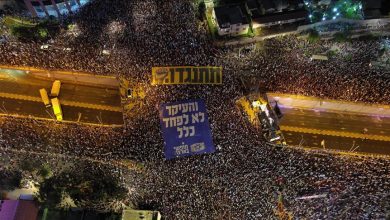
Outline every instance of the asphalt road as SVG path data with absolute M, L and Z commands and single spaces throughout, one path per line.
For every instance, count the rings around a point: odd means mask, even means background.
M 374 116 L 368 116 L 352 114 L 348 114 L 344 112 L 337 113 L 331 112 L 309 110 L 286 108 L 281 108 L 283 116 L 280 120 L 280 126 L 286 126 L 341 132 L 347 132 L 357 134 L 362 134 L 365 128 L 367 129 L 366 135 L 379 135 L 389 137 L 390 135 L 390 118 Z M 385 154 L 390 155 L 390 142 L 386 141 L 372 140 L 369 138 L 355 138 L 335 136 L 323 134 L 317 134 L 305 133 L 297 131 L 284 131 L 282 130 L 286 140 L 287 144 L 306 147 L 318 148 L 322 148 L 321 143 L 324 139 L 325 148 L 342 150 L 347 151 L 354 149 L 358 152 L 381 154 Z
M 369 140 L 367 139 L 347 138 L 345 137 L 342 138 L 335 136 L 308 134 L 288 131 L 283 133 L 286 140 L 289 145 L 299 146 L 313 148 L 323 148 L 320 141 L 325 140 L 325 148 L 338 150 L 360 152 L 378 154 L 390 154 L 390 142 Z
M 76 121 L 90 123 L 113 125 L 123 125 L 123 119 L 122 112 L 109 110 L 102 108 L 99 109 L 96 105 L 112 107 L 119 109 L 121 105 L 119 89 L 104 88 L 85 85 L 77 85 L 69 83 L 62 83 L 59 98 L 61 102 L 67 101 L 81 103 L 81 106 L 73 106 L 62 104 L 62 107 L 64 120 L 71 121 Z M 39 89 L 44 88 L 50 93 L 52 81 L 36 78 L 22 71 L 11 71 L 0 69 L 0 93 L 15 94 L 30 97 L 40 98 Z M 37 102 L 33 100 L 5 97 L 0 95 L 0 113 L 16 114 L 26 116 L 30 115 L 34 117 L 45 118 L 51 118 L 50 113 L 53 113 L 51 108 L 46 109 L 42 102 Z
M 115 90 L 116 89 L 105 88 L 83 85 L 79 85 L 67 83 L 62 83 L 61 90 L 59 98 L 63 100 L 82 102 L 82 103 L 101 104 L 115 106 L 120 106 L 120 101 L 119 88 Z M 24 73 L 24 71 L 4 72 L 4 70 L 0 69 L 0 92 L 5 92 L 9 93 L 26 95 L 40 97 L 39 89 L 44 88 L 50 93 L 52 84 L 52 81 L 36 78 L 29 74 Z
M 331 130 L 349 132 L 359 133 L 363 132 L 364 128 L 368 128 L 367 134 L 380 135 L 390 136 L 390 118 L 386 117 L 370 116 L 351 114 L 348 114 L 343 112 L 337 113 L 331 112 L 317 111 L 298 109 L 281 108 L 283 116 L 280 121 L 282 125 L 312 128 L 327 130 Z

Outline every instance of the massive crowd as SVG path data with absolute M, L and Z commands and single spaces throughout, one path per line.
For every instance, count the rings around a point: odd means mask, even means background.
M 63 21 L 78 24 L 73 33 L 64 29 L 50 41 L 51 49 L 40 50 L 42 43 L 10 41 L 0 45 L 0 64 L 35 66 L 51 69 L 63 69 L 121 76 L 138 83 L 150 83 L 151 67 L 175 65 L 223 66 L 223 86 L 189 85 L 147 87 L 145 103 L 135 114 L 125 115 L 125 129 L 65 124 L 7 117 L 0 118 L 0 147 L 5 148 L 92 158 L 107 162 L 115 160 L 129 159 L 142 162 L 146 168 L 137 177 L 139 181 L 132 181 L 133 176 L 122 175 L 131 189 L 128 194 L 135 194 L 131 202 L 139 206 L 157 209 L 168 219 L 274 219 L 279 195 L 282 195 L 286 210 L 293 213 L 295 219 L 384 219 L 389 213 L 390 189 L 389 160 L 366 158 L 348 158 L 325 153 L 315 154 L 298 150 L 273 148 L 266 143 L 259 132 L 248 123 L 244 115 L 235 105 L 235 100 L 243 94 L 242 81 L 254 78 L 268 90 L 374 103 L 390 103 L 390 82 L 387 73 L 369 68 L 369 62 L 377 56 L 380 39 L 356 40 L 344 43 L 324 42 L 310 44 L 293 36 L 268 40 L 257 44 L 244 53 L 238 47 L 216 48 L 207 37 L 205 24 L 197 21 L 195 1 L 119 0 L 100 0 L 89 3 L 77 14 L 68 17 Z M 156 105 L 160 103 L 201 97 L 206 102 L 214 143 L 218 149 L 216 153 L 166 161 L 163 155 L 163 142 Z M 316 62 L 309 59 L 312 54 L 328 53 L 336 50 L 328 62 Z M 324 198 L 301 200 L 298 197 L 325 194 Z M 104 49 L 110 51 L 110 55 L 102 55 Z M 71 48 L 70 52 L 60 48 Z

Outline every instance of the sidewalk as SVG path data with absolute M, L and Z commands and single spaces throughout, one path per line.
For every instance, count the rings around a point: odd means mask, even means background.
M 363 115 L 379 116 L 384 117 L 390 117 L 390 105 L 383 105 L 351 102 L 334 100 L 315 98 L 317 97 L 311 97 L 298 95 L 275 93 L 267 93 L 269 103 L 277 101 L 280 106 L 295 108 L 311 109 L 320 111 L 322 110 L 338 112 L 345 112 Z

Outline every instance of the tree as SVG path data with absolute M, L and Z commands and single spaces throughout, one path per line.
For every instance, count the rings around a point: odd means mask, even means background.
M 51 176 L 52 174 L 51 168 L 50 168 L 49 164 L 44 164 L 42 165 L 41 165 L 40 169 L 39 169 L 37 174 L 39 175 L 44 179 L 45 179 Z
M 20 187 L 22 178 L 22 175 L 20 171 L 12 170 L 13 171 L 7 170 L 5 170 L 0 172 L 0 189 L 3 190 L 13 190 Z
M 37 32 L 40 39 L 46 39 L 48 36 L 48 30 L 45 28 L 39 27 L 41 28 L 38 28 Z
M 345 33 L 337 33 L 333 35 L 335 41 L 341 43 L 347 41 L 348 37 L 347 39 L 347 34 Z
M 4 200 L 7 199 L 6 193 L 5 192 L 1 192 L 0 195 L 0 200 Z
M 27 157 L 25 157 L 20 161 L 19 166 L 22 171 L 32 172 L 38 170 L 41 166 L 42 164 L 40 160 L 36 159 L 31 159 Z
M 308 41 L 311 43 L 315 43 L 319 41 L 320 40 L 320 36 L 317 30 L 313 29 L 311 29 L 309 30 Z
M 202 21 L 204 21 L 206 14 L 206 7 L 204 1 L 202 1 L 199 3 L 198 10 L 198 18 Z
M 40 186 L 39 191 L 39 198 L 46 206 L 51 207 L 57 207 L 57 205 L 61 203 L 62 199 L 63 192 L 63 188 L 59 187 L 57 183 L 57 179 L 53 178 L 48 178 L 43 181 Z
M 76 205 L 81 207 L 84 205 L 100 203 L 117 199 L 123 199 L 127 194 L 127 190 L 119 184 L 119 179 L 111 174 L 112 173 L 101 169 L 90 169 L 90 167 L 86 167 L 80 166 L 77 171 L 75 170 L 68 170 L 44 180 L 40 189 L 39 194 L 42 201 L 49 205 L 55 206 L 61 203 L 63 195 L 69 195 Z

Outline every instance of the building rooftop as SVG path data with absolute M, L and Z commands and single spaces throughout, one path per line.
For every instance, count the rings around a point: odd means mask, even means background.
M 258 0 L 247 0 L 247 5 L 249 10 L 257 9 L 259 6 L 258 2 L 256 1 Z
M 214 8 L 215 12 L 215 13 L 219 27 L 224 28 L 228 27 L 233 24 L 247 24 L 249 23 L 240 5 L 231 5 L 229 6 L 224 6 L 216 7 Z
M 304 18 L 306 19 L 308 15 L 308 12 L 305 10 L 297 10 L 293 11 L 288 11 L 286 12 L 276 13 L 264 15 L 254 19 L 254 23 L 255 22 L 262 24 L 273 22 L 290 20 L 291 19 L 300 19 Z
M 273 1 L 271 0 L 260 0 L 260 2 L 262 6 L 265 11 L 274 10 L 276 9 L 276 7 Z
M 33 201 L 17 200 L 0 200 L 0 219 L 3 220 L 36 220 L 38 212 L 38 208 L 34 202 Z
M 380 9 L 382 6 L 382 1 L 380 0 L 365 0 L 363 1 L 362 2 L 362 3 L 364 7 L 364 9 Z

